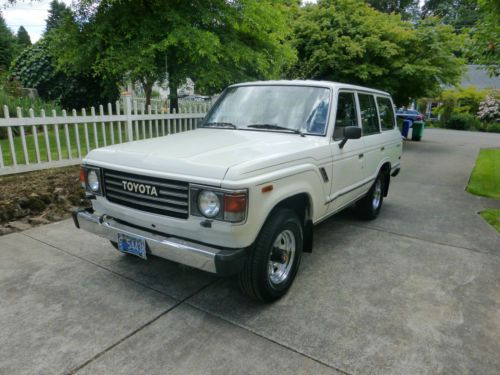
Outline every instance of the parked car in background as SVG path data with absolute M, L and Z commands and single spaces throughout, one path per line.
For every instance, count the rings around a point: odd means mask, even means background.
M 392 99 L 386 92 L 341 83 L 313 81 L 270 81 L 234 85 L 225 90 L 197 130 L 92 150 L 83 160 L 80 178 L 87 195 L 92 201 L 92 208 L 79 210 L 74 213 L 75 226 L 108 239 L 119 250 L 145 259 L 153 255 L 223 276 L 238 274 L 241 288 L 250 297 L 265 301 L 272 301 L 284 295 L 296 276 L 302 252 L 311 252 L 313 247 L 313 226 L 354 203 L 360 216 L 366 219 L 376 218 L 388 193 L 391 179 L 399 173 L 402 150 L 401 134 L 396 125 Z
M 404 119 L 409 119 L 413 121 L 420 121 L 424 120 L 424 115 L 416 110 L 401 109 L 397 109 L 396 116 Z

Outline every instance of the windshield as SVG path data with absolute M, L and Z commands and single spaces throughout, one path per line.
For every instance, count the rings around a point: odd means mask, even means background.
M 258 85 L 256 86 L 242 86 L 228 88 L 209 114 L 203 123 L 202 127 L 219 127 L 231 129 L 248 130 L 292 132 L 302 134 L 325 135 L 330 102 L 330 90 L 326 88 L 302 86 L 286 86 L 274 85 L 264 86 Z

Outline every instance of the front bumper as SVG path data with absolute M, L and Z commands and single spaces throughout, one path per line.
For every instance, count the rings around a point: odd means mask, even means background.
M 116 242 L 118 233 L 126 234 L 141 238 L 145 240 L 148 255 L 153 255 L 195 268 L 216 274 L 222 276 L 227 276 L 238 273 L 241 270 L 246 259 L 246 253 L 245 249 L 223 249 L 197 243 L 170 236 L 155 233 L 129 225 L 125 224 L 105 215 L 96 215 L 92 209 L 81 209 L 73 212 L 73 219 L 76 227 L 87 231 L 112 241 Z

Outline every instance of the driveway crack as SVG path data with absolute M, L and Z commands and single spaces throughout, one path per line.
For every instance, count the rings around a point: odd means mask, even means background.
M 220 315 L 192 304 L 186 298 L 185 303 L 191 307 L 197 310 L 205 313 L 211 316 L 221 320 L 227 323 L 237 327 L 267 341 L 299 355 L 309 359 L 324 366 L 334 370 L 342 374 L 346 375 L 350 375 L 352 374 L 338 367 L 323 361 L 319 359 L 288 346 L 282 343 L 271 338 L 265 336 L 247 327 L 227 319 Z M 188 298 L 190 298 L 194 296 L 194 295 Z
M 215 279 L 199 288 L 184 298 L 175 303 L 175 304 L 141 326 L 126 335 L 89 359 L 88 360 L 69 371 L 62 374 L 69 375 L 74 375 L 80 370 L 87 366 L 91 363 L 104 355 L 111 350 L 135 335 L 161 318 L 178 307 L 191 297 L 219 281 L 219 279 Z

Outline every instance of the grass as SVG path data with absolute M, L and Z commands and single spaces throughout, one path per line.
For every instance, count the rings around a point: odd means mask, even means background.
M 500 210 L 498 209 L 489 209 L 481 212 L 480 214 L 483 218 L 485 220 L 492 226 L 500 233 Z
M 92 149 L 104 146 L 104 133 L 107 141 L 107 145 L 111 145 L 111 127 L 109 123 L 105 123 L 105 130 L 103 132 L 101 123 L 96 123 L 95 131 L 93 124 L 89 122 L 88 127 L 89 149 L 86 146 L 84 126 L 78 123 L 78 132 L 81 148 L 81 155 L 84 156 Z M 76 132 L 74 124 L 68 124 L 69 148 L 66 138 L 66 134 L 64 125 L 58 125 L 61 153 L 61 159 L 79 158 L 76 145 Z M 25 126 L 26 146 L 30 163 L 36 163 L 36 157 L 35 138 L 33 134 L 31 126 Z M 51 160 L 59 160 L 59 157 L 56 144 L 56 134 L 54 125 L 47 125 L 50 148 Z M 0 139 L 0 143 L 3 159 L 5 166 L 12 166 L 13 162 L 8 138 Z M 39 147 L 41 161 L 48 161 L 47 150 L 43 129 L 40 125 L 37 129 L 37 136 Z M 17 163 L 21 165 L 26 163 L 23 151 L 21 137 L 17 134 L 14 138 L 14 140 Z M 144 120 L 146 133 L 145 138 L 142 129 L 142 119 L 139 122 L 139 139 L 149 138 L 149 122 Z M 114 122 L 113 130 L 115 143 L 119 143 L 119 137 L 118 122 Z M 121 124 L 122 141 L 126 141 L 126 123 Z M 153 120 L 152 125 L 153 134 L 156 135 L 155 124 Z M 159 130 L 161 135 L 161 122 L 158 121 Z M 174 132 L 174 121 L 172 121 L 172 129 Z M 134 140 L 136 135 L 134 125 Z
M 75 125 L 68 125 L 69 147 L 66 139 L 66 135 L 64 125 L 58 126 L 61 154 L 61 159 L 69 159 L 78 157 L 76 142 L 76 136 Z M 92 124 L 88 124 L 89 145 L 89 149 L 86 148 L 85 135 L 84 129 L 82 125 L 78 126 L 78 133 L 80 141 L 82 157 L 92 149 L 104 146 L 104 137 L 100 123 L 96 127 L 97 132 L 95 132 Z M 26 142 L 26 146 L 30 163 L 36 163 L 36 157 L 35 138 L 32 131 L 32 126 L 25 127 Z M 54 126 L 48 126 L 48 134 L 50 149 L 51 160 L 59 160 L 56 142 L 56 132 Z M 48 161 L 47 149 L 44 132 L 42 127 L 37 127 L 37 136 L 41 161 Z M 2 151 L 5 166 L 9 166 L 13 164 L 12 156 L 10 150 L 9 139 L 0 139 L 0 144 Z M 18 134 L 14 139 L 17 164 L 25 164 L 26 162 L 23 151 L 21 138 Z M 111 144 L 111 131 L 109 126 L 106 126 L 105 132 L 107 141 L 107 144 Z M 119 137 L 118 127 L 115 123 L 114 129 L 115 143 L 118 143 Z M 122 139 L 126 140 L 125 127 L 122 123 Z M 97 134 L 97 144 L 95 140 L 95 134 Z
M 500 149 L 482 149 L 479 154 L 468 185 L 467 191 L 473 194 L 496 199 L 500 199 Z
M 500 149 L 482 149 L 479 154 L 468 185 L 467 191 L 473 194 L 500 200 Z M 489 209 L 479 212 L 481 216 L 500 233 L 500 209 Z

